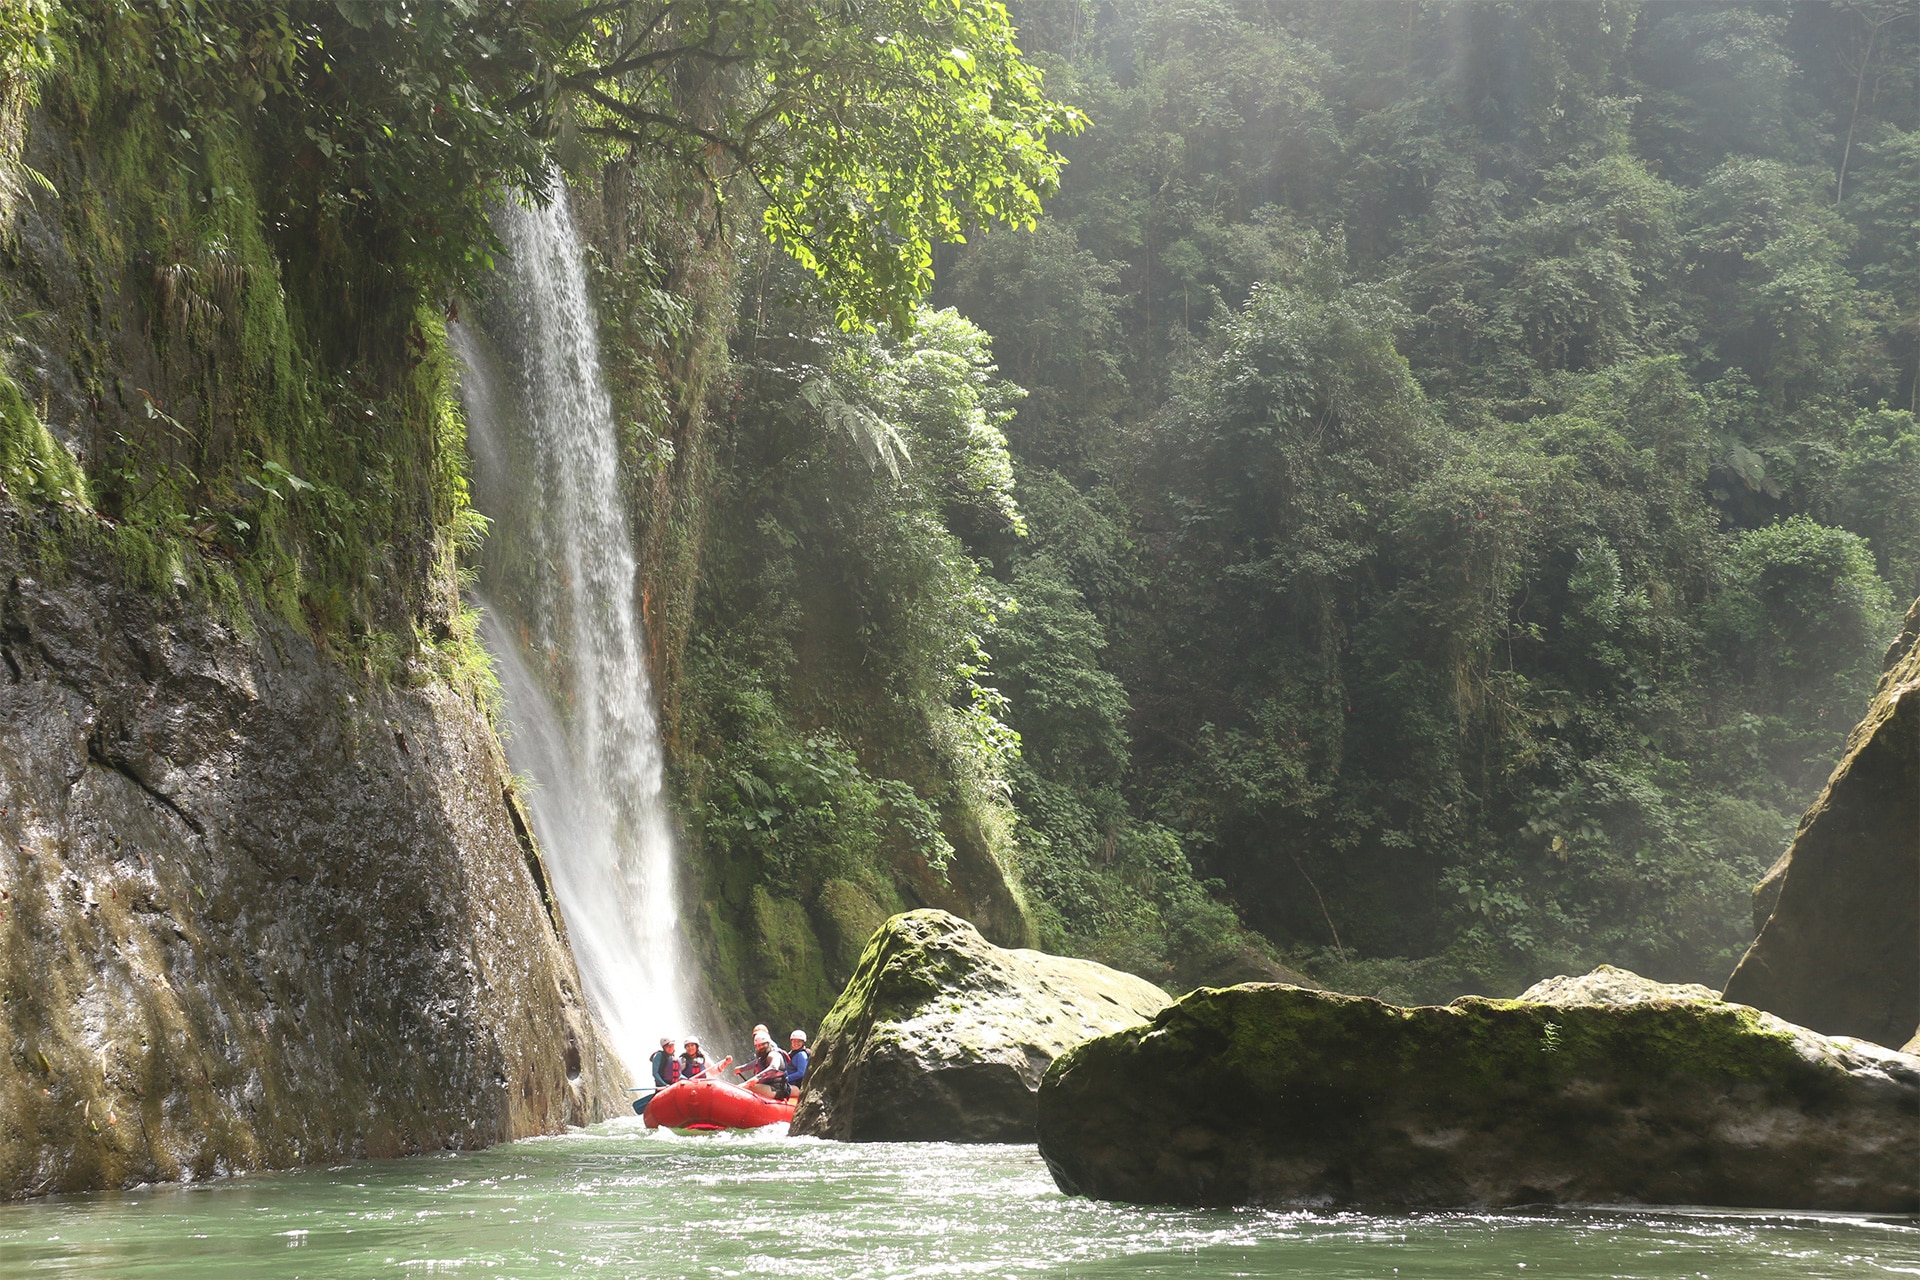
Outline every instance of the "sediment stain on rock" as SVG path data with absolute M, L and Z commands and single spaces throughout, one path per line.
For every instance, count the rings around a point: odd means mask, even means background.
M 70 538 L 57 559 L 39 557 L 27 518 L 0 511 L 0 1122 L 0 1194 L 16 1196 L 212 1176 L 245 1169 L 483 1145 L 590 1121 L 617 1110 L 622 1077 L 588 1016 L 557 912 L 545 897 L 533 842 L 517 838 L 510 781 L 483 711 L 431 677 L 383 684 L 356 676 L 278 621 L 255 617 L 251 639 L 236 632 L 207 601 L 123 584 L 109 555 Z

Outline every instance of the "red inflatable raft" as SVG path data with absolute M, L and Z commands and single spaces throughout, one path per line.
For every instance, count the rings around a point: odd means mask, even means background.
M 743 1088 L 717 1079 L 704 1078 L 672 1084 L 655 1093 L 642 1112 L 648 1129 L 663 1127 L 700 1132 L 709 1132 L 727 1129 L 752 1129 L 790 1121 L 794 1112 L 794 1103 L 762 1097 Z

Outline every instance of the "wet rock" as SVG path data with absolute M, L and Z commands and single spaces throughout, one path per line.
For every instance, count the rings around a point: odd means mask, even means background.
M 852 981 L 828 1014 L 817 1037 L 812 1077 L 796 1111 L 792 1132 L 855 1141 L 1027 1142 L 1035 1137 L 1035 1088 L 1055 1056 L 1083 1040 L 1143 1021 L 1168 1004 L 1170 998 L 1152 983 L 1092 962 L 993 946 L 968 922 L 940 910 L 918 910 L 891 917 L 870 939 Z
M 1829 1034 L 1854 1036 L 1887 1045 L 1906 1044 L 1920 1022 L 1920 601 L 1914 603 L 1868 712 L 1818 800 L 1804 816 L 1792 845 L 1754 892 L 1758 937 L 1727 982 L 1726 996 Z
M 103 547 L 71 538 L 53 561 L 32 551 L 34 527 L 0 503 L 0 1013 L 0 1196 L 104 1188 L 258 1168 L 476 1146 L 588 1122 L 618 1108 L 623 1078 L 588 1017 L 556 908 L 484 712 L 427 675 L 387 685 L 354 675 L 276 619 L 256 615 L 241 635 L 210 600 L 136 585 Z
M 1456 1207 L 1586 1203 L 1692 1204 L 1892 1212 L 1920 1211 L 1920 1059 L 1855 1041 L 1826 1037 L 1695 987 L 1661 987 L 1620 970 L 1604 969 L 1583 978 L 1555 978 L 1529 992 L 1554 1003 L 1463 999 L 1445 1007 L 1406 1008 L 1278 984 L 1194 991 L 1144 1025 L 1090 1040 L 1056 1059 L 1039 1093 L 1039 1147 L 1061 1188 L 1072 1193 L 1133 1202 L 1214 1205 L 1371 1205 Z

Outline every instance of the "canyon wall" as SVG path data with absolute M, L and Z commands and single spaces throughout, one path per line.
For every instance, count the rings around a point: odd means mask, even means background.
M 589 1021 L 560 922 L 485 715 L 440 682 L 374 683 L 321 656 L 311 641 L 268 619 L 222 620 L 206 600 L 126 585 L 106 553 L 69 545 L 58 559 L 37 554 L 30 524 L 10 512 L 0 534 L 0 1010 L 0 1193 L 32 1194 L 433 1149 L 471 1147 L 588 1122 L 617 1107 L 622 1079 Z

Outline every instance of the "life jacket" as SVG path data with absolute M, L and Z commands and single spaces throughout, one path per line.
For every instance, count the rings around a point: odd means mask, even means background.
M 651 1059 L 651 1064 L 655 1086 L 660 1087 L 676 1082 L 681 1076 L 678 1058 L 662 1049 L 654 1052 Z
M 810 1064 L 810 1053 L 806 1048 L 788 1053 L 788 1067 L 785 1076 L 789 1084 L 797 1086 L 803 1082 Z
M 698 1075 L 705 1070 L 707 1064 L 703 1054 L 682 1054 L 679 1060 L 679 1078 L 683 1080 L 691 1079 Z

